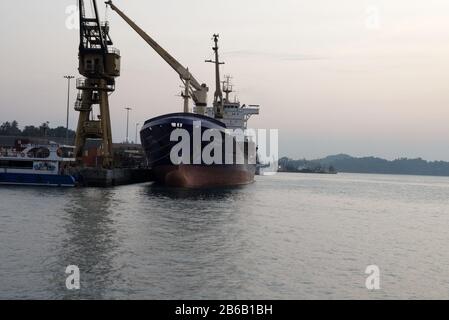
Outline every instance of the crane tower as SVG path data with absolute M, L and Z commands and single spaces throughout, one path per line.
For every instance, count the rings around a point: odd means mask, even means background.
M 77 88 L 79 91 L 75 106 L 75 110 L 79 112 L 79 119 L 76 133 L 75 150 L 77 160 L 81 162 L 86 139 L 90 138 L 102 140 L 102 168 L 113 168 L 112 136 L 109 106 L 109 95 L 115 91 L 115 78 L 120 76 L 120 51 L 111 47 L 113 43 L 109 35 L 109 26 L 107 22 L 100 22 L 96 0 L 79 0 L 80 28 L 79 63 L 79 73 L 84 77 L 77 80 Z M 93 116 L 94 108 L 98 108 L 98 115 L 96 119 Z M 87 12 L 86 2 L 89 2 L 89 6 L 90 12 Z

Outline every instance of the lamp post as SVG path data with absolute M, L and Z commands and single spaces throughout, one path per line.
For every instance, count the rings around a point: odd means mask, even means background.
M 68 80 L 68 86 L 67 103 L 67 107 L 66 126 L 66 144 L 69 144 L 69 114 L 70 96 L 70 88 L 71 80 L 75 78 L 76 77 L 69 75 L 64 76 L 64 78 Z
M 127 118 L 126 133 L 126 142 L 128 145 L 129 141 L 128 139 L 129 127 L 129 111 L 133 109 L 128 107 L 124 109 L 127 110 Z
M 137 136 L 138 131 L 138 127 L 140 124 L 141 123 L 136 123 L 136 127 L 135 138 L 135 144 L 138 144 L 138 139 L 137 141 L 138 134 Z

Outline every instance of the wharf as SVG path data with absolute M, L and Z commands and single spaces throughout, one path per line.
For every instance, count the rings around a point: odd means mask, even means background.
M 153 181 L 151 169 L 129 168 L 116 168 L 112 169 L 94 168 L 80 168 L 82 169 L 76 169 L 75 177 L 76 175 L 80 187 L 109 187 L 121 185 L 125 185 L 149 182 Z

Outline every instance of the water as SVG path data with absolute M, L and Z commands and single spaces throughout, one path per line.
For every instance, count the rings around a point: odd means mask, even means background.
M 104 189 L 59 189 L 16 187 L 0 187 L 0 299 L 111 299 L 315 299 L 449 298 L 449 178 L 434 177 L 343 174 L 333 175 L 280 174 L 273 177 L 257 177 L 257 183 L 242 188 L 204 191 L 166 189 L 146 184 Z M 375 264 L 380 268 L 381 290 L 371 292 L 365 288 L 366 266 Z M 65 270 L 68 265 L 78 265 L 81 273 L 81 290 L 67 291 Z

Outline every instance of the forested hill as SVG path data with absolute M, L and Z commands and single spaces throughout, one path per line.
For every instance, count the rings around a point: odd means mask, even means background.
M 343 154 L 325 157 L 327 158 L 308 161 L 306 160 L 293 160 L 286 158 L 280 159 L 280 165 L 288 171 L 295 171 L 294 168 L 313 167 L 319 166 L 325 168 L 333 167 L 337 172 L 360 173 L 398 174 L 419 175 L 449 176 L 449 162 L 439 161 L 427 161 L 420 158 L 414 159 L 401 158 L 391 161 L 375 157 L 366 157 L 358 158 Z

